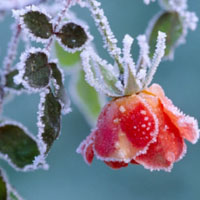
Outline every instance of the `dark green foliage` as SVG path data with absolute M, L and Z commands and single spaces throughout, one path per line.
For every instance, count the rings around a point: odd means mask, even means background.
M 5 85 L 6 87 L 11 89 L 18 90 L 18 91 L 24 88 L 22 84 L 17 85 L 14 81 L 14 76 L 15 76 L 20 72 L 16 69 L 13 70 L 7 74 L 6 73 L 5 80 L 6 78 L 5 82 L 6 80 Z
M 48 39 L 51 36 L 53 32 L 53 28 L 51 23 L 49 22 L 49 18 L 44 14 L 37 11 L 30 11 L 24 15 L 23 16 L 24 23 L 25 23 L 27 27 L 34 36 L 44 39 Z
M 52 71 L 52 76 L 56 81 L 56 83 L 59 87 L 60 88 L 56 88 L 53 83 L 53 91 L 55 96 L 61 103 L 64 108 L 65 109 L 69 109 L 66 107 L 69 107 L 69 103 L 70 103 L 68 98 L 66 92 L 62 78 L 62 74 L 61 72 L 55 63 L 51 63 L 49 64 Z
M 7 190 L 6 181 L 5 181 L 2 173 L 3 173 L 1 169 L 0 170 L 0 200 L 7 200 Z
M 61 41 L 63 44 L 64 45 L 71 49 L 78 48 L 82 47 L 86 42 L 88 38 L 88 37 L 83 27 L 74 23 L 66 23 L 61 29 L 57 35 L 61 40 Z
M 158 33 L 158 31 L 161 31 L 167 33 L 166 44 L 165 56 L 168 56 L 171 52 L 173 48 L 176 44 L 178 40 L 182 36 L 183 32 L 183 27 L 182 22 L 180 18 L 178 13 L 174 12 L 164 12 L 157 20 L 154 25 L 151 31 L 150 38 L 149 36 L 150 53 L 150 57 L 152 58 L 154 53 L 157 39 Z
M 39 52 L 35 53 L 31 53 L 28 58 L 25 62 L 25 71 L 24 78 L 28 83 L 30 87 L 37 88 L 39 89 L 47 86 L 49 82 L 50 74 L 50 69 L 48 63 L 48 59 L 46 54 L 42 52 Z
M 14 165 L 21 169 L 28 165 L 29 165 L 33 164 L 34 158 L 40 154 L 36 141 L 31 138 L 23 129 L 16 125 L 11 124 L 7 124 L 0 127 L 0 150 L 1 154 L 5 155 L 9 156 L 8 157 Z
M 43 108 L 44 106 L 44 113 L 40 120 L 44 125 L 44 130 L 42 134 L 43 141 L 44 141 L 47 146 L 47 150 L 46 152 L 47 154 L 49 150 L 53 143 L 58 137 L 60 132 L 61 116 L 61 106 L 57 99 L 53 94 L 51 91 L 50 87 L 49 89 L 49 93 L 45 96 L 45 101 L 42 106 Z

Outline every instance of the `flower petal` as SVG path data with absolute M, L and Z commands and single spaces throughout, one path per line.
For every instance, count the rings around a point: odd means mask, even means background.
M 147 91 L 151 92 L 159 97 L 163 106 L 163 110 L 170 118 L 179 130 L 182 136 L 183 137 L 192 143 L 196 143 L 199 138 L 199 135 L 198 124 L 197 120 L 192 117 L 188 116 L 187 116 L 182 112 L 175 106 L 173 104 L 171 100 L 166 97 L 164 92 L 162 88 L 157 84 L 153 84 Z
M 157 142 L 151 144 L 146 154 L 141 155 L 137 157 L 136 157 L 135 161 L 147 168 L 151 170 L 159 170 L 164 169 L 162 170 L 170 171 L 172 167 L 174 162 L 180 160 L 184 155 L 186 151 L 186 146 L 183 139 L 180 134 L 180 132 L 170 119 L 166 114 L 162 112 L 161 107 L 160 110 L 157 106 L 157 114 L 159 122 L 159 133 L 157 138 Z
M 158 125 L 157 120 L 151 109 L 146 102 L 142 98 L 137 95 L 132 95 L 132 96 L 116 99 L 105 106 L 99 118 L 96 131 L 94 143 L 94 148 L 96 156 L 100 159 L 106 161 L 112 161 L 129 162 L 141 153 L 145 153 L 151 143 L 156 141 L 156 139 L 158 132 Z
M 105 164 L 106 164 L 113 169 L 119 169 L 123 167 L 127 167 L 128 165 L 128 163 L 120 162 L 116 162 L 118 161 L 114 162 L 113 161 L 107 162 L 105 160 Z
M 93 137 L 94 133 L 92 131 L 91 135 L 90 135 L 81 143 L 77 149 L 77 151 L 75 152 L 82 154 L 83 157 L 86 163 L 89 165 L 92 163 L 94 156 L 93 145 L 94 147 L 93 142 Z

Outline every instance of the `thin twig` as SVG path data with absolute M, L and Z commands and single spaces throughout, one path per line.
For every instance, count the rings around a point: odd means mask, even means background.
M 21 33 L 21 27 L 17 21 L 12 27 L 12 28 L 14 32 L 14 34 L 13 34 L 11 39 L 8 45 L 7 55 L 6 56 L 3 63 L 4 69 L 6 74 L 7 73 L 11 70 L 11 68 L 13 63 L 16 57 L 17 51 L 17 49 Z
M 58 19 L 57 19 L 53 29 L 54 34 L 56 31 L 57 33 L 57 28 L 58 28 L 62 20 L 65 16 L 65 14 L 71 5 L 72 1 L 73 0 L 67 0 L 66 3 L 66 4 L 59 14 L 58 15 Z M 53 41 L 53 37 L 51 37 L 48 43 L 45 48 L 48 52 L 49 51 L 51 50 L 49 49 L 51 46 Z

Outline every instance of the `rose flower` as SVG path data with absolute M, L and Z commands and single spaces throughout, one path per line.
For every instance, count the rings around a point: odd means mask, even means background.
M 97 90 L 102 91 L 113 99 L 104 107 L 99 116 L 97 122 L 96 127 L 88 137 L 82 142 L 77 150 L 83 157 L 88 164 L 92 163 L 94 156 L 103 161 L 109 166 L 114 169 L 128 166 L 129 163 L 142 165 L 146 168 L 152 170 L 161 170 L 170 171 L 174 163 L 180 160 L 186 154 L 186 146 L 184 139 L 192 143 L 196 143 L 199 137 L 198 123 L 195 119 L 182 113 L 178 108 L 173 105 L 172 101 L 167 98 L 162 88 L 158 84 L 154 84 L 150 87 L 148 86 L 151 82 L 158 66 L 165 52 L 166 35 L 159 31 L 155 53 L 152 59 L 149 58 L 149 48 L 145 36 L 139 36 L 138 39 L 141 50 L 137 67 L 130 55 L 130 48 L 133 41 L 130 36 L 125 36 L 123 43 L 124 45 L 123 54 L 124 54 L 121 73 L 121 79 L 110 87 L 109 83 L 113 83 L 115 79 L 111 76 L 114 70 L 111 65 L 104 67 L 110 75 L 112 82 L 107 82 L 106 87 L 102 89 L 102 79 L 105 73 L 101 74 L 100 78 L 92 77 L 92 73 L 96 71 L 99 73 L 95 68 L 89 68 L 91 62 L 96 64 L 93 66 L 99 66 L 99 72 L 101 66 L 107 64 L 100 60 L 94 53 L 88 52 L 82 53 L 84 69 L 86 73 L 86 80 Z M 118 93 L 122 87 L 122 94 Z M 112 92 L 113 87 L 117 93 Z M 96 83 L 96 79 L 100 81 Z
M 128 163 L 139 164 L 151 170 L 156 170 L 163 169 L 168 171 L 172 168 L 173 163 L 181 159 L 186 152 L 186 145 L 183 139 L 185 139 L 195 144 L 199 137 L 197 121 L 193 118 L 185 115 L 179 111 L 165 95 L 161 87 L 155 83 L 151 87 L 137 94 L 134 94 L 130 96 L 118 98 L 113 100 L 105 106 L 100 115 L 95 129 L 87 139 L 83 141 L 77 151 L 82 154 L 85 160 L 89 164 L 92 162 L 94 155 L 105 162 L 106 164 L 115 169 L 128 166 Z

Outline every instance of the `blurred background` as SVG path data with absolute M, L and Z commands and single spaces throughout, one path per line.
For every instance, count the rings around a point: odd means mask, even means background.
M 110 169 L 102 162 L 95 159 L 91 166 L 87 166 L 84 162 L 81 156 L 76 154 L 76 149 L 81 141 L 90 133 L 90 127 L 84 118 L 72 103 L 73 112 L 63 117 L 62 124 L 62 133 L 59 140 L 56 141 L 47 159 L 50 166 L 48 171 L 39 170 L 34 172 L 25 173 L 17 172 L 9 166 L 4 161 L 0 161 L 0 165 L 6 170 L 11 183 L 17 190 L 21 196 L 28 200 L 113 200 L 119 200 L 123 199 L 130 200 L 186 200 L 190 199 L 195 200 L 200 200 L 200 188 L 199 184 L 200 176 L 200 143 L 193 145 L 187 143 L 188 151 L 184 159 L 176 163 L 171 173 L 163 172 L 151 172 L 145 169 L 141 166 L 130 165 L 129 167 L 116 171 Z M 186 113 L 195 117 L 200 121 L 200 25 L 194 33 L 190 31 L 187 37 L 187 43 L 176 49 L 174 60 L 161 63 L 153 82 L 159 83 L 164 89 L 168 97 L 173 100 L 174 104 L 182 109 Z M 126 32 L 135 38 L 140 34 L 144 33 L 149 21 L 160 9 L 157 3 L 152 3 L 147 7 L 142 0 L 101 0 L 102 5 L 109 20 L 114 33 L 119 41 L 119 47 Z M 36 120 L 37 107 L 39 100 L 39 95 L 24 95 L 15 97 L 10 103 L 5 105 L 4 114 L 8 117 L 24 123 L 32 133 L 37 133 Z M 90 31 L 94 35 L 96 46 L 100 55 L 104 58 L 109 58 L 106 52 L 102 47 L 102 41 L 88 10 L 76 7 L 72 10 L 76 11 L 78 16 L 86 20 L 91 27 Z M 0 23 L 0 59 L 1 63 L 6 51 L 8 42 L 11 35 L 9 27 L 13 20 L 9 15 L 5 21 Z M 195 11 L 200 19 L 200 5 L 198 0 L 189 1 L 189 10 Z M 133 52 L 135 61 L 138 55 L 138 47 L 136 41 L 133 46 Z

